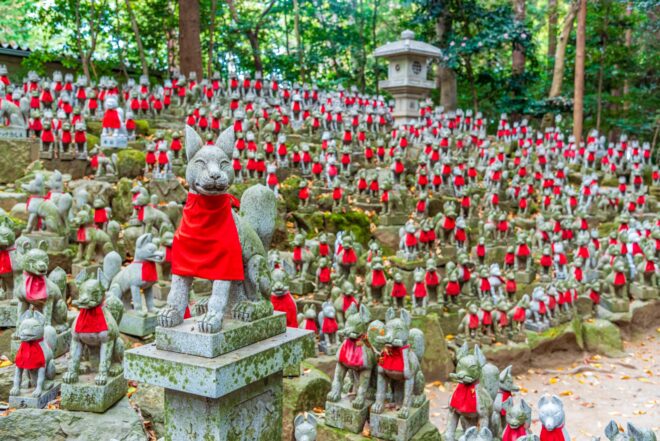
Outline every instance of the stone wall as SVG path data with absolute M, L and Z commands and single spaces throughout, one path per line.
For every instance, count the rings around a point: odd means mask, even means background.
M 39 150 L 39 142 L 35 139 L 0 139 L 0 183 L 8 183 L 13 182 L 23 176 L 26 168 L 30 163 L 38 158 Z

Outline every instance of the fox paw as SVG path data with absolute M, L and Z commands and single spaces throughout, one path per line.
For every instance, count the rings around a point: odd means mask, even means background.
M 383 412 L 384 408 L 384 402 L 380 401 L 376 401 L 371 407 L 371 412 L 375 414 L 380 414 Z
M 338 389 L 339 388 L 333 388 L 327 395 L 327 401 L 331 402 L 335 402 L 339 401 L 341 393 L 340 392 Z
M 416 408 L 421 407 L 424 403 L 426 399 L 425 395 L 423 394 L 421 394 L 414 397 L 412 402 L 412 406 Z
M 404 419 L 408 418 L 410 411 L 409 413 L 409 409 L 406 405 L 399 410 L 398 415 L 399 418 Z
M 364 397 L 360 396 L 356 396 L 352 403 L 352 407 L 355 409 L 360 409 L 364 407 L 365 401 Z
M 95 376 L 95 384 L 98 385 L 105 385 L 107 382 L 107 374 L 103 373 L 100 373 Z
M 198 322 L 198 329 L 200 332 L 209 334 L 212 333 L 216 333 L 220 331 L 222 326 L 222 317 L 216 314 L 210 313 L 212 312 L 208 312 L 204 316 L 201 321 Z
M 63 376 L 63 382 L 67 384 L 72 384 L 77 382 L 78 380 L 78 376 L 76 373 L 70 372 L 66 372 Z
M 43 390 L 39 387 L 37 387 L 32 393 L 31 395 L 34 397 L 39 397 L 41 395 L 42 391 Z
M 159 311 L 158 316 L 158 324 L 163 327 L 170 328 L 178 325 L 183 322 L 183 317 L 176 308 L 168 304 Z
M 115 377 L 123 373 L 123 366 L 119 363 L 113 363 L 109 369 L 109 372 L 108 372 L 110 376 Z
M 261 301 L 254 302 L 250 301 L 244 301 L 237 304 L 232 311 L 232 315 L 234 319 L 249 322 L 257 320 L 272 314 L 273 311 L 271 302 Z
M 19 395 L 20 391 L 20 387 L 12 387 L 9 393 L 10 396 L 15 396 Z

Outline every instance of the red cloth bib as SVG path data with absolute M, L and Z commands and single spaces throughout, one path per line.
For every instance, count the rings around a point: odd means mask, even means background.
M 517 322 L 522 322 L 525 320 L 526 316 L 526 310 L 523 308 L 518 306 L 515 310 L 513 317 L 513 320 Z
M 459 294 L 461 290 L 460 284 L 456 281 L 448 281 L 447 283 L 446 290 L 446 294 L 450 296 L 455 296 Z
M 87 238 L 86 229 L 83 225 L 77 229 L 76 238 L 77 242 L 83 243 L 87 242 Z
M 332 334 L 336 333 L 338 329 L 338 326 L 336 320 L 337 319 L 326 317 L 325 316 L 322 325 L 322 332 L 325 334 Z
M 23 341 L 20 345 L 15 358 L 15 363 L 18 368 L 30 370 L 45 367 L 45 358 L 40 343 L 43 339 L 31 341 Z
M 563 441 L 565 440 L 563 432 L 563 425 L 558 427 L 553 430 L 548 430 L 544 427 L 542 427 L 540 437 L 541 441 Z
M 172 273 L 181 276 L 192 276 L 210 280 L 244 280 L 242 252 L 239 240 L 237 228 L 234 222 L 232 208 L 231 210 L 233 196 L 228 194 L 207 196 L 189 193 L 183 212 L 181 223 L 175 234 L 172 246 Z
M 47 291 L 46 276 L 36 275 L 24 272 L 25 284 L 26 299 L 29 301 L 39 301 L 47 299 Z
M 0 250 L 0 274 L 4 274 L 11 273 L 13 270 L 11 259 L 10 251 L 14 250 L 14 247 Z
M 476 388 L 477 382 L 468 385 L 461 383 L 458 384 L 454 392 L 450 401 L 450 407 L 461 413 L 477 413 L 477 405 Z
M 307 318 L 306 320 L 305 318 L 305 329 L 315 331 L 313 332 L 318 333 L 318 326 L 315 320 Z
M 271 302 L 275 311 L 284 312 L 286 316 L 287 327 L 291 327 L 298 328 L 297 315 L 297 308 L 295 302 L 293 298 L 288 291 L 287 293 L 281 296 L 271 295 Z
M 397 298 L 402 298 L 406 296 L 407 294 L 407 290 L 404 284 L 402 283 L 396 282 L 394 283 L 393 284 L 392 289 L 391 296 Z
M 350 368 L 359 368 L 363 367 L 363 356 L 362 345 L 357 343 L 361 340 L 354 340 L 347 338 L 343 343 L 340 350 L 339 357 L 339 361 L 346 366 Z
M 502 437 L 502 441 L 515 441 L 519 438 L 527 435 L 527 432 L 523 424 L 517 428 L 511 428 L 508 424 L 503 433 Z
M 329 247 L 327 243 L 320 243 L 319 246 L 319 255 L 324 257 L 328 255 L 329 253 Z
M 319 277 L 319 281 L 322 283 L 329 283 L 331 279 L 331 271 L 330 267 L 322 267 L 321 269 L 320 267 Z
M 386 282 L 385 276 L 383 270 L 373 270 L 372 273 L 372 287 L 374 287 L 378 288 L 384 286 L 385 286 Z
M 469 314 L 469 324 L 468 322 L 469 329 L 477 329 L 479 325 L 479 319 L 477 314 Z
M 404 368 L 404 360 L 403 355 L 404 349 L 410 348 L 408 345 L 401 347 L 397 347 L 385 348 L 382 353 L 378 363 L 384 370 L 391 371 L 403 372 Z
M 81 309 L 76 320 L 75 331 L 77 333 L 97 333 L 108 330 L 108 327 L 106 322 L 102 304 L 95 307 L 87 309 Z
M 433 271 L 427 271 L 425 277 L 425 281 L 426 285 L 431 287 L 435 287 L 439 285 L 439 278 L 437 272 Z
M 423 298 L 427 296 L 426 285 L 422 282 L 416 282 L 414 288 L 414 296 L 417 298 Z
M 344 314 L 352 304 L 354 304 L 358 307 L 358 303 L 354 296 L 346 295 L 342 295 L 343 301 L 342 307 Z
M 511 392 L 506 390 L 500 389 L 501 397 L 501 403 L 503 404 L 506 400 L 512 396 Z M 506 410 L 502 407 L 501 411 L 500 412 L 501 415 L 504 416 L 506 415 Z
M 626 281 L 626 277 L 624 273 L 622 272 L 616 272 L 615 274 L 614 281 L 614 285 L 617 286 L 621 286 L 625 285 Z
M 97 208 L 96 210 L 95 208 L 94 218 L 94 222 L 97 223 L 104 223 L 108 221 L 108 217 L 107 212 L 105 208 Z
M 141 272 L 142 281 L 147 282 L 154 282 L 158 281 L 158 277 L 157 273 L 156 264 L 150 261 L 141 261 L 142 265 Z
M 352 248 L 350 249 L 345 249 L 343 254 L 342 257 L 342 263 L 346 265 L 347 264 L 353 264 L 357 262 L 357 257 L 355 252 Z

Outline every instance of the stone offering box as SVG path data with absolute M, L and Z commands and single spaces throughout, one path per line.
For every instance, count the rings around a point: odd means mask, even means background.
M 101 148 L 126 148 L 128 144 L 128 136 L 125 134 L 121 134 L 114 136 L 109 136 L 101 135 Z
M 232 439 L 248 439 L 258 441 L 270 441 L 282 438 L 283 372 L 287 366 L 297 365 L 306 358 L 314 355 L 314 334 L 310 331 L 286 327 L 285 313 L 276 312 L 271 316 L 252 322 L 243 322 L 226 318 L 221 331 L 214 334 L 199 333 L 196 316 L 173 328 L 156 327 L 156 342 L 127 351 L 125 355 L 125 378 L 164 387 L 165 391 L 165 439 L 201 441 L 209 439 L 225 440 Z
M 14 128 L 8 127 L 0 128 L 0 139 L 23 139 L 27 138 L 27 133 L 25 129 Z

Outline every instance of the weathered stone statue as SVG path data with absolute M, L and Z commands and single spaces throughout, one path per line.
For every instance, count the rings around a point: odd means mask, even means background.
M 553 395 L 552 397 L 544 396 L 539 400 L 538 407 L 538 413 L 542 428 L 540 437 L 542 440 L 559 439 L 566 441 L 570 441 L 571 439 L 565 426 L 565 414 L 562 401 L 558 397 Z
M 158 319 L 160 326 L 173 327 L 182 322 L 193 277 L 205 278 L 213 281 L 213 289 L 207 312 L 198 324 L 200 331 L 207 333 L 219 332 L 222 327 L 226 308 L 231 296 L 236 304 L 232 311 L 235 318 L 249 322 L 269 315 L 273 312 L 270 300 L 270 276 L 267 266 L 266 254 L 274 228 L 276 213 L 275 195 L 262 186 L 251 187 L 243 194 L 240 215 L 232 211 L 233 197 L 227 192 L 233 181 L 233 171 L 230 160 L 234 145 L 233 128 L 225 130 L 214 145 L 202 145 L 202 140 L 192 128 L 186 126 L 186 150 L 188 161 L 186 176 L 190 189 L 181 224 L 174 237 L 172 252 L 172 285 L 166 306 L 160 311 Z

